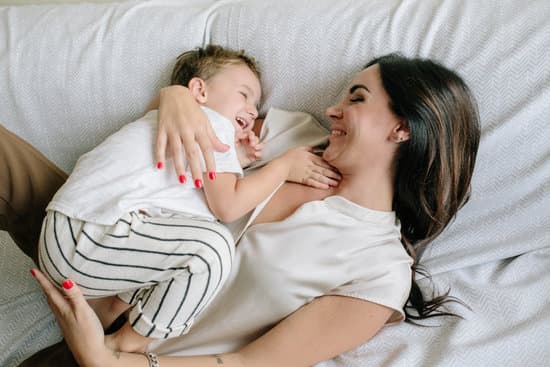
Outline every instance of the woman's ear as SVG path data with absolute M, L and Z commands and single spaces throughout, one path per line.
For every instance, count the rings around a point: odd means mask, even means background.
M 207 102 L 207 97 L 206 84 L 204 80 L 198 77 L 194 77 L 189 81 L 188 86 L 188 88 L 190 91 L 192 95 L 199 104 L 203 104 Z
M 392 133 L 392 140 L 397 143 L 403 142 L 409 140 L 410 138 L 410 131 L 408 123 L 405 119 L 403 119 L 399 121 L 399 123 L 393 128 Z

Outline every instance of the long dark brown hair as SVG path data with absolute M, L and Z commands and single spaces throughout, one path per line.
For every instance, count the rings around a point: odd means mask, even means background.
M 410 132 L 410 139 L 399 146 L 396 157 L 393 208 L 401 222 L 401 240 L 407 251 L 414 260 L 412 286 L 408 301 L 403 308 L 408 322 L 436 316 L 455 315 L 441 307 L 448 302 L 460 301 L 446 293 L 429 299 L 424 295 L 415 278 L 417 273 L 429 277 L 429 273 L 419 265 L 419 260 L 425 247 L 443 231 L 455 216 L 457 212 L 469 199 L 471 182 L 480 138 L 479 116 L 476 101 L 466 84 L 456 73 L 431 60 L 418 58 L 407 58 L 398 54 L 391 54 L 371 60 L 366 66 L 379 65 L 382 83 L 390 99 L 390 107 L 393 112 L 407 121 Z

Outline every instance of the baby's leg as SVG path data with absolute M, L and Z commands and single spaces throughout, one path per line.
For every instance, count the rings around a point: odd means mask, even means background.
M 45 226 L 52 234 L 44 236 L 41 254 L 45 269 L 57 277 L 57 283 L 68 277 L 74 280 L 88 297 L 103 297 L 113 290 L 126 305 L 122 305 L 118 302 L 95 305 L 105 327 L 116 317 L 110 306 L 118 311 L 132 304 L 128 319 L 130 323 L 107 339 L 112 346 L 120 346 L 124 351 L 140 350 L 148 345 L 150 338 L 169 338 L 185 334 L 192 325 L 195 318 L 212 300 L 229 277 L 234 251 L 233 240 L 229 231 L 219 223 L 198 221 L 185 218 L 150 218 L 132 213 L 118 221 L 116 225 L 109 229 L 89 223 L 82 223 L 76 226 L 73 220 L 51 212 Z M 68 248 L 64 248 L 59 244 L 65 242 Z M 61 230 L 64 222 L 68 230 Z M 76 232 L 84 235 L 73 236 Z M 58 254 L 58 261 L 53 260 Z M 58 264 L 65 264 L 63 269 Z
M 130 304 L 124 302 L 117 296 L 110 296 L 101 298 L 88 299 L 88 302 L 99 318 L 104 329 L 109 328 L 117 318 L 129 308 Z
M 134 223 L 128 240 L 137 246 L 143 236 L 147 234 L 147 264 L 152 270 L 148 272 L 158 282 L 135 297 L 135 302 L 130 302 L 133 306 L 129 313 L 128 319 L 133 329 L 138 333 L 149 338 L 170 338 L 179 336 L 188 332 L 197 316 L 214 299 L 228 277 L 231 269 L 234 248 L 232 237 L 226 227 L 214 222 L 198 221 L 185 218 L 152 218 L 144 220 L 142 224 Z
M 217 223 L 202 222 L 179 218 L 162 219 L 158 218 L 144 218 L 141 223 L 132 222 L 132 231 L 127 239 L 139 252 L 136 256 L 136 261 L 146 259 L 139 274 L 135 274 L 134 280 L 149 278 L 150 286 L 117 295 L 121 300 L 132 305 L 128 315 L 128 320 L 121 329 L 105 337 L 106 344 L 112 349 L 127 352 L 140 352 L 145 351 L 149 343 L 154 339 L 175 337 L 186 333 L 191 327 L 197 315 L 210 303 L 229 276 L 234 249 L 231 236 L 226 228 Z M 123 259 L 131 262 L 132 253 Z M 148 253 L 145 258 L 142 253 Z

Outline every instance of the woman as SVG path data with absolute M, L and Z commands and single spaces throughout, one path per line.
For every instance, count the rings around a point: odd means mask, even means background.
M 330 143 L 322 158 L 339 170 L 343 177 L 338 187 L 330 190 L 317 190 L 294 184 L 284 184 L 261 211 L 239 246 L 242 252 L 252 251 L 249 256 L 243 255 L 238 266 L 249 271 L 246 261 L 259 258 L 272 261 L 262 263 L 263 272 L 254 273 L 261 283 L 272 281 L 269 301 L 276 308 L 278 296 L 294 303 L 290 316 L 283 313 L 258 320 L 243 298 L 241 303 L 217 304 L 201 321 L 212 315 L 221 315 L 241 306 L 249 314 L 254 330 L 246 335 L 248 341 L 218 349 L 228 353 L 194 357 L 162 357 L 124 354 L 106 349 L 103 340 L 103 330 L 76 286 L 69 281 L 63 292 L 54 287 L 37 271 L 32 271 L 44 289 L 69 345 L 78 362 L 85 366 L 159 366 L 194 366 L 309 366 L 353 348 L 369 340 L 388 322 L 397 321 L 405 316 L 409 320 L 447 314 L 438 309 L 447 299 L 443 297 L 426 301 L 414 281 L 410 266 L 416 267 L 418 250 L 422 249 L 442 231 L 467 200 L 480 134 L 476 105 L 468 89 L 457 75 L 430 61 L 390 55 L 373 60 L 354 79 L 344 100 L 326 110 L 332 122 Z M 306 275 L 288 267 L 289 258 L 268 256 L 279 246 L 257 247 L 253 238 L 267 238 L 280 234 L 286 249 L 325 251 L 325 245 L 334 253 L 333 257 L 313 254 L 299 258 Z M 290 230 L 296 219 L 302 219 L 297 230 L 307 231 L 307 236 L 286 236 L 280 229 Z M 330 284 L 321 274 L 329 273 L 328 278 L 347 275 L 347 269 L 352 275 L 347 278 L 339 278 L 334 288 L 324 288 L 318 284 Z M 207 128 L 198 137 L 204 149 L 209 149 Z M 311 278 L 306 277 L 311 264 L 323 268 Z M 333 272 L 332 263 L 344 263 L 346 271 Z M 237 287 L 243 271 L 239 271 L 228 288 Z M 197 130 L 192 129 L 184 135 L 191 142 Z M 355 271 L 374 271 L 354 279 Z M 285 277 L 284 287 L 279 287 L 277 276 Z M 330 238 L 324 242 L 312 228 Z M 308 300 L 299 295 L 321 293 Z M 254 296 L 255 289 L 246 289 L 244 295 Z M 170 352 L 170 346 L 160 346 L 158 350 Z M 301 274 L 293 284 L 292 277 Z

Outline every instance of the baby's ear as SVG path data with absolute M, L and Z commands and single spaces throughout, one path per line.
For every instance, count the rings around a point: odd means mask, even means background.
M 207 99 L 207 97 L 206 84 L 204 80 L 198 77 L 195 77 L 190 80 L 188 84 L 188 88 L 193 96 L 196 100 L 198 103 L 202 104 L 206 103 Z

